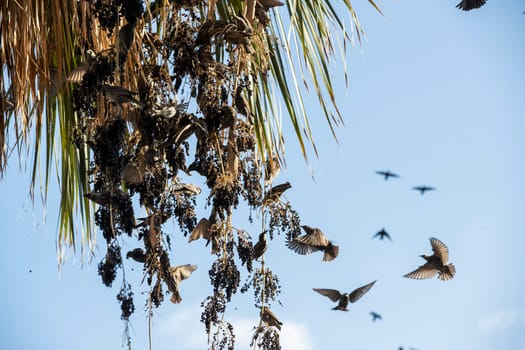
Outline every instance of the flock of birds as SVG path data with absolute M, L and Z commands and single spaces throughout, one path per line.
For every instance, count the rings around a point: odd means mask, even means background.
M 425 263 L 414 270 L 404 275 L 403 277 L 418 280 L 432 278 L 436 276 L 442 281 L 446 281 L 452 279 L 457 271 L 453 263 L 448 263 L 449 253 L 448 248 L 441 240 L 431 236 L 430 241 L 432 255 L 423 254 L 419 256 L 424 259 Z M 316 251 L 324 251 L 323 260 L 326 262 L 334 260 L 337 256 L 339 251 L 339 247 L 333 244 L 324 234 L 320 229 L 303 225 L 302 227 L 306 234 L 292 240 L 288 245 L 290 249 L 302 255 L 307 255 Z M 333 302 L 337 302 L 337 305 L 331 310 L 348 311 L 348 303 L 354 303 L 366 294 L 374 285 L 375 281 L 354 289 L 351 293 L 344 293 L 335 289 L 313 288 L 314 291 L 328 298 Z M 400 176 L 388 170 L 384 170 L 374 172 L 377 174 L 383 176 L 385 180 L 392 178 L 399 178 Z M 384 227 L 379 232 L 375 233 L 372 238 L 386 239 L 393 240 Z M 412 189 L 418 191 L 423 195 L 428 191 L 437 190 L 433 187 L 423 185 L 412 187 Z M 370 311 L 372 321 L 382 320 L 382 316 L 374 311 Z M 408 348 L 411 350 L 417 350 L 413 348 Z M 403 346 L 398 349 L 403 350 Z M 257 250 L 257 244 L 254 249 Z

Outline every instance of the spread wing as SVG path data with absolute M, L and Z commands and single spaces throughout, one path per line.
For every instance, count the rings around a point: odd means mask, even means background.
M 424 264 L 417 269 L 403 276 L 407 278 L 422 280 L 420 279 L 428 279 L 434 277 L 438 272 L 438 270 L 428 264 Z
M 369 291 L 376 282 L 377 281 L 373 281 L 373 282 L 358 288 L 351 292 L 349 296 L 349 301 L 352 303 L 356 302 L 358 300 L 365 294 Z
M 297 238 L 287 244 L 287 247 L 297 253 L 301 255 L 308 255 L 315 251 L 319 250 L 316 247 L 315 249 L 309 245 L 301 243 Z
M 340 299 L 342 295 L 341 294 L 338 290 L 332 289 L 325 289 L 313 288 L 313 290 L 324 296 L 328 297 L 331 301 L 336 302 Z
M 329 242 L 325 235 L 323 234 L 321 230 L 317 229 L 313 229 L 312 233 L 307 233 L 306 235 L 295 238 L 294 240 L 300 243 L 312 246 L 317 246 L 326 247 L 329 243 Z
M 438 239 L 434 237 L 433 237 L 429 239 L 431 240 L 430 241 L 434 255 L 438 257 L 444 265 L 447 263 L 449 254 L 448 253 L 448 249 L 446 245 L 441 241 Z

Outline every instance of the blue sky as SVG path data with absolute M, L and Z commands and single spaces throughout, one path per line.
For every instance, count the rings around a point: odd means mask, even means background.
M 422 350 L 458 350 L 525 349 L 525 290 L 523 266 L 525 187 L 521 178 L 524 171 L 525 49 L 522 42 L 525 32 L 525 2 L 489 0 L 484 8 L 466 13 L 455 9 L 456 1 L 385 1 L 381 4 L 384 16 L 377 15 L 364 1 L 353 1 L 368 36 L 362 47 L 348 49 L 350 87 L 346 91 L 340 74 L 334 71 L 340 104 L 347 126 L 338 130 L 339 146 L 334 142 L 322 117 L 312 121 L 321 159 L 311 159 L 308 167 L 303 162 L 292 134 L 286 146 L 288 167 L 275 182 L 290 181 L 293 186 L 285 196 L 300 214 L 304 224 L 320 228 L 342 248 L 335 262 L 321 263 L 321 255 L 298 256 L 283 246 L 283 237 L 276 237 L 265 260 L 282 281 L 282 307 L 275 305 L 272 309 L 284 323 L 282 335 L 283 349 L 396 349 L 401 345 Z M 60 275 L 56 263 L 56 197 L 51 195 L 44 221 L 41 206 L 33 210 L 27 197 L 28 177 L 14 161 L 0 186 L 3 241 L 0 247 L 0 272 L 4 286 L 0 291 L 0 344 L 3 349 L 118 349 L 122 344 L 123 325 L 116 299 L 120 275 L 113 289 L 102 287 L 96 265 L 105 251 L 102 240 L 91 265 L 72 253 Z M 200 319 L 200 303 L 210 292 L 207 269 L 213 259 L 202 241 L 186 245 L 184 239 L 175 239 L 174 264 L 196 263 L 200 267 L 181 287 L 182 305 L 165 304 L 157 310 L 153 320 L 153 345 L 158 349 L 173 348 L 187 350 L 206 348 L 206 338 Z M 431 252 L 428 238 L 434 235 L 447 244 L 458 275 L 451 281 L 428 280 L 416 281 L 401 277 L 424 262 L 418 255 Z M 237 328 L 239 349 L 247 348 L 252 327 L 259 319 L 249 294 L 235 297 L 227 315 Z M 315 287 L 348 291 L 377 279 L 376 285 L 346 313 L 329 310 L 334 304 L 311 290 Z M 148 328 L 142 287 L 136 290 L 136 311 L 132 319 L 133 348 L 146 349 Z M 241 210 L 235 224 L 256 236 L 260 226 L 247 223 Z M 386 182 L 373 171 L 386 168 L 399 173 L 401 178 Z M 423 197 L 409 188 L 422 184 L 434 185 L 438 190 Z M 127 263 L 127 278 L 139 285 L 140 267 Z M 371 236 L 383 227 L 392 234 L 393 242 L 372 240 Z M 373 310 L 381 313 L 384 320 L 372 324 L 368 313 Z

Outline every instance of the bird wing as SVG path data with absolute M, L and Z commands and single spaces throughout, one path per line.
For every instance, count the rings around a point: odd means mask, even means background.
M 438 272 L 438 270 L 428 264 L 424 264 L 413 271 L 405 275 L 404 276 L 404 277 L 414 279 L 418 279 L 418 280 L 431 278 L 435 276 Z
M 419 191 L 421 191 L 419 192 L 426 190 L 421 186 L 416 186 L 411 188 L 414 190 Z
M 470 10 L 479 8 L 482 6 L 486 3 L 486 0 L 464 0 L 462 1 L 456 5 L 456 8 L 466 11 L 470 11 Z
M 325 235 L 323 234 L 321 230 L 317 229 L 313 229 L 312 233 L 307 233 L 306 235 L 295 238 L 297 242 L 311 246 L 315 246 L 324 247 L 328 246 L 329 242 Z
M 434 237 L 430 237 L 430 241 L 434 255 L 438 257 L 441 261 L 444 266 L 447 263 L 449 254 L 447 246 L 441 241 Z
M 353 303 L 360 299 L 361 297 L 369 291 L 376 282 L 377 281 L 373 281 L 373 282 L 358 288 L 351 292 L 348 298 L 351 303 Z
M 313 290 L 324 296 L 328 297 L 331 301 L 336 302 L 340 299 L 342 295 L 341 294 L 338 290 L 332 289 L 325 289 L 313 288 Z
M 301 255 L 308 255 L 315 251 L 319 250 L 318 249 L 306 244 L 299 242 L 296 237 L 296 239 L 292 240 L 291 242 L 287 243 L 287 247 L 297 253 Z

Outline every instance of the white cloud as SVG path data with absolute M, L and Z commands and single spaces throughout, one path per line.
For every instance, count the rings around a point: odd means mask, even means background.
M 297 323 L 298 322 L 284 320 L 280 336 L 280 341 L 283 350 L 314 350 L 313 340 L 307 327 L 303 324 Z M 241 349 L 248 349 L 254 332 L 254 326 L 258 325 L 259 321 L 258 319 L 242 319 L 240 320 L 236 320 L 232 322 L 234 326 L 236 334 L 236 348 Z
M 177 348 L 188 350 L 196 350 L 207 349 L 207 337 L 205 333 L 204 325 L 200 321 L 201 308 L 197 305 L 193 306 L 184 308 L 179 307 L 168 315 L 164 317 L 161 316 L 157 317 L 157 331 L 158 338 L 153 340 L 157 345 L 163 347 L 162 344 L 177 344 Z M 283 350 L 314 350 L 313 339 L 306 325 L 297 322 L 284 320 L 280 336 L 281 344 Z M 254 332 L 254 326 L 258 326 L 259 318 L 230 319 L 229 321 L 233 324 L 236 337 L 236 349 L 248 349 Z
M 478 319 L 477 324 L 478 329 L 482 331 L 486 331 L 491 330 L 497 328 L 504 328 L 510 326 L 515 323 L 518 319 L 518 313 L 514 310 L 505 311 L 501 309 L 500 311 L 493 313 L 489 315 L 485 315 Z

